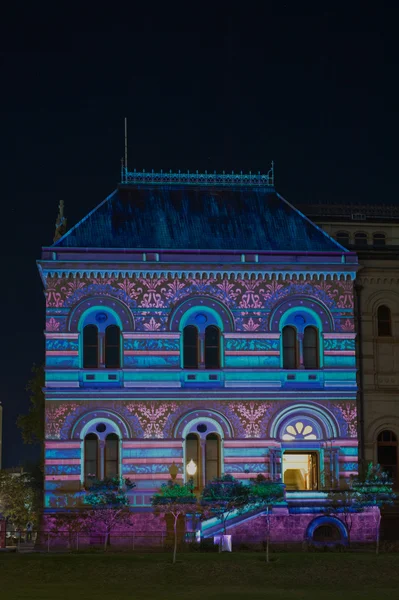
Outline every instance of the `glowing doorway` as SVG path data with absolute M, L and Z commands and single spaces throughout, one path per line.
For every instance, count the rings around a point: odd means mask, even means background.
M 286 491 L 295 491 L 318 490 L 318 475 L 317 452 L 308 453 L 289 452 L 285 451 L 283 455 L 283 481 L 286 486 Z

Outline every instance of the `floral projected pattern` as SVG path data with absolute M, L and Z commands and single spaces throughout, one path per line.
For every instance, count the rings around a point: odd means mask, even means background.
M 303 421 L 298 421 L 293 425 L 288 425 L 286 428 L 286 433 L 283 434 L 282 439 L 285 441 L 289 441 L 312 440 L 316 440 L 317 436 L 313 432 L 313 425 L 304 425 Z
M 157 332 L 167 330 L 171 311 L 179 303 L 187 298 L 202 295 L 219 300 L 229 308 L 234 317 L 236 331 L 245 332 L 264 332 L 269 330 L 269 314 L 282 300 L 301 296 L 314 299 L 322 304 L 332 315 L 337 331 L 354 331 L 353 319 L 347 312 L 353 310 L 353 283 L 349 280 L 317 280 L 301 281 L 295 278 L 280 280 L 268 278 L 247 279 L 243 278 L 197 277 L 178 278 L 174 277 L 84 277 L 70 278 L 47 277 L 46 296 L 46 305 L 48 310 L 47 331 L 65 331 L 65 322 L 56 318 L 54 309 L 72 307 L 85 298 L 102 296 L 116 298 L 123 302 L 134 314 L 137 331 Z

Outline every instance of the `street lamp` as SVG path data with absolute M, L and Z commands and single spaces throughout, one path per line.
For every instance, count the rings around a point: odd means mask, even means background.
M 194 488 L 194 477 L 197 471 L 197 466 L 195 462 L 194 462 L 192 458 L 186 466 L 186 470 L 189 477 L 189 483 L 192 491 Z
M 179 470 L 174 461 L 170 467 L 169 466 L 169 471 L 172 481 L 175 481 L 176 479 L 177 473 L 178 475 Z

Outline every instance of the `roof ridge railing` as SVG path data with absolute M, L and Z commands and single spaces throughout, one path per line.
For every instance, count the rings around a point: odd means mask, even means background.
M 129 171 L 122 161 L 121 176 L 121 184 L 153 184 L 157 185 L 168 184 L 180 185 L 223 186 L 246 186 L 257 187 L 261 186 L 265 187 L 274 188 L 274 163 L 272 160 L 271 167 L 267 173 L 263 174 L 261 172 L 244 174 L 242 171 L 238 173 L 227 173 L 224 171 L 220 173 L 206 171 L 203 173 L 189 171 L 185 172 L 178 171 L 177 173 L 170 171 L 169 172 L 161 170 L 160 172 L 150 171 Z

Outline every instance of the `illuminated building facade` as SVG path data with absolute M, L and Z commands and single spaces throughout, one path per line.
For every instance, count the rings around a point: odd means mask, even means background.
M 279 540 L 300 540 L 311 537 L 326 518 L 314 514 L 327 489 L 340 486 L 357 471 L 358 449 L 357 433 L 355 339 L 353 284 L 358 267 L 357 257 L 326 234 L 275 192 L 272 169 L 267 175 L 131 173 L 123 169 L 122 182 L 115 191 L 80 222 L 43 251 L 39 266 L 46 294 L 46 430 L 45 509 L 48 513 L 77 505 L 87 478 L 120 474 L 134 480 L 138 486 L 130 492 L 134 518 L 149 528 L 152 517 L 149 498 L 170 476 L 169 470 L 173 463 L 179 467 L 178 480 L 186 479 L 186 464 L 192 460 L 198 465 L 194 483 L 199 491 L 210 478 L 226 473 L 246 482 L 260 473 L 286 485 L 286 504 L 279 508 Z M 354 527 L 352 538 L 367 539 L 368 528 Z M 212 535 L 214 529 L 204 526 L 204 535 Z M 334 525 L 345 539 L 341 522 Z M 234 526 L 247 532 L 249 523 Z M 355 515 L 359 521 L 368 516 Z

